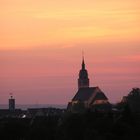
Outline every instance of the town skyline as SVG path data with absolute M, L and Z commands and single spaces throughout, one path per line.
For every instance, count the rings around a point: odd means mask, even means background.
M 116 98 L 114 98 L 114 102 L 110 99 L 110 96 L 109 99 L 109 100 L 111 103 L 115 103 L 119 102 L 122 98 L 124 96 L 128 94 L 130 90 L 131 89 L 137 87 L 138 87 L 138 85 L 136 86 L 130 87 L 130 89 L 127 89 L 129 91 L 125 94 L 122 94 L 122 96 L 120 96 L 120 100 L 116 101 Z M 31 104 L 38 105 L 36 104 L 40 105 L 38 104 L 55 104 L 55 102 L 50 103 L 52 102 L 42 102 L 40 101 L 39 103 L 39 99 L 38 101 L 36 97 L 36 101 L 35 99 Z M 69 95 L 72 95 L 69 99 L 71 99 L 73 95 L 74 92 L 78 89 L 78 84 L 77 80 L 76 81 L 75 83 L 74 81 L 72 82 L 77 84 L 75 85 L 73 85 L 73 93 Z M 94 83 L 91 78 L 90 79 L 91 73 L 90 75 L 88 71 L 90 83 L 91 86 L 99 87 L 101 85 L 94 84 Z M 11 95 L 15 96 L 17 103 L 20 104 L 20 102 L 19 102 L 17 97 L 16 99 L 16 95 L 18 97 L 16 93 L 12 93 L 12 92 L 8 95 L 7 95 L 7 99 L 6 99 L 7 101 L 8 97 L 11 97 L 9 95 L 13 94 Z M 67 99 L 65 103 L 61 102 L 57 104 L 67 104 Z M 83 55 L 81 58 L 81 65 L 83 60 Z M 39 91 L 37 94 L 38 98 L 39 96 Z M 31 103 L 21 103 L 23 104 L 29 104 Z M 108 96 L 110 95 L 107 93 L 105 94 Z M 49 78 L 47 77 L 43 77 L 47 79 Z M 86 61 L 85 63 L 85 64 L 87 68 Z M 77 78 L 78 79 L 78 72 L 77 74 Z M 62 76 L 63 79 L 65 76 Z M 59 92 L 58 95 L 60 95 Z M 89 71 L 88 68 L 87 70 Z M 104 86 L 103 89 L 104 91 Z M 76 79 L 76 78 L 73 78 L 75 79 Z M 104 81 L 103 82 L 104 84 Z M 49 82 L 48 83 L 49 85 Z
M 91 86 L 99 86 L 106 94 L 109 99 L 109 101 L 115 103 L 121 100 L 121 98 L 129 93 L 133 87 L 139 87 L 140 79 L 140 42 L 139 38 L 140 32 L 140 0 L 127 0 L 123 1 L 107 0 L 108 1 L 100 0 L 82 0 L 84 1 L 76 0 L 67 1 L 63 0 L 42 0 L 38 1 L 28 0 L 21 1 L 15 0 L 6 0 L 1 2 L 0 9 L 0 24 L 0 77 L 0 104 L 6 104 L 9 97 L 9 93 L 13 92 L 17 104 L 67 104 L 74 95 L 77 89 L 77 82 L 79 70 L 81 67 L 81 53 L 83 49 L 85 53 L 85 59 L 86 65 L 89 75 Z

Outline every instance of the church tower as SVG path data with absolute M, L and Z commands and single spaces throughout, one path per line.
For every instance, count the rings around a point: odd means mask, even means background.
M 82 88 L 89 87 L 89 82 L 88 73 L 85 67 L 85 63 L 84 58 L 83 56 L 82 64 L 82 68 L 79 73 L 78 85 L 78 89 Z
M 9 100 L 9 109 L 10 111 L 14 111 L 15 109 L 15 99 L 13 97 L 12 93 L 10 93 L 11 97 Z
M 67 107 L 68 111 L 76 113 L 78 112 L 82 113 L 86 111 L 87 109 L 93 111 L 97 110 L 102 112 L 103 111 L 110 111 L 112 106 L 111 105 L 108 100 L 108 99 L 104 93 L 101 90 L 98 86 L 94 87 L 90 87 L 88 75 L 88 71 L 86 69 L 84 57 L 84 55 L 83 54 L 82 63 L 82 67 L 79 73 L 78 84 L 78 90 L 77 92 L 70 102 L 69 102 Z

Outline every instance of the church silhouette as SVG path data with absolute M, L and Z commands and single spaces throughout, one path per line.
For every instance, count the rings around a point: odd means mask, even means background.
M 90 87 L 90 81 L 88 77 L 88 71 L 86 69 L 84 57 L 83 58 L 82 63 L 82 67 L 79 73 L 78 86 L 78 90 L 77 92 L 71 101 L 68 103 L 67 110 L 71 112 L 85 112 L 87 110 L 96 111 L 94 110 L 103 111 L 107 111 L 111 109 L 111 105 L 108 100 L 108 99 L 104 93 L 101 90 L 98 86 L 96 87 Z

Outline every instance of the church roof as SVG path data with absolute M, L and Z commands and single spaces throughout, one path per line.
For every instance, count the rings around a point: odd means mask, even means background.
M 94 101 L 94 98 L 96 98 L 96 100 L 107 100 L 107 98 L 103 92 L 97 87 L 88 87 L 86 88 L 80 88 L 72 100 L 73 101 L 78 101 L 76 100 L 81 101 L 87 101 L 91 99 L 92 97 Z

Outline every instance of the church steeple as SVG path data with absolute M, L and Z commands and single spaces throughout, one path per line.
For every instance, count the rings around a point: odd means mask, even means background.
M 84 57 L 83 55 L 82 67 L 83 70 L 85 70 L 85 66 Z
M 82 68 L 79 73 L 78 85 L 78 89 L 82 88 L 89 87 L 89 82 L 88 73 L 85 67 L 85 65 L 84 54 L 82 57 Z

